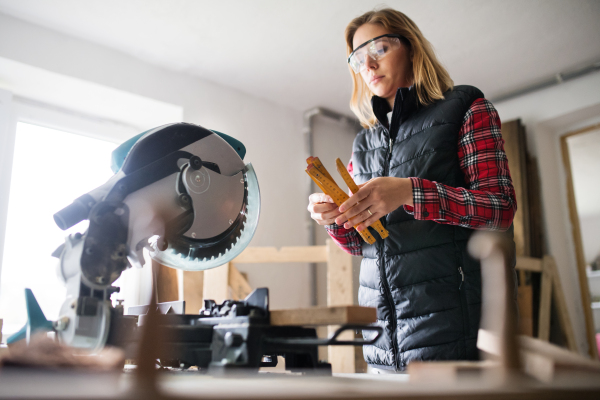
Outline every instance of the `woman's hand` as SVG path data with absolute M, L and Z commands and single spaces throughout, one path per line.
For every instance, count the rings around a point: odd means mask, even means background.
M 339 210 L 342 214 L 334 220 L 340 227 L 343 223 L 345 228 L 349 228 L 355 225 L 357 230 L 363 230 L 382 217 L 403 205 L 413 205 L 412 186 L 410 179 L 406 178 L 384 177 L 376 177 L 359 186 L 359 190 L 340 206 Z
M 336 218 L 341 215 L 336 204 L 331 197 L 323 193 L 314 193 L 309 196 L 309 204 L 307 208 L 311 214 L 311 218 L 316 221 L 320 225 L 329 225 L 333 224 Z

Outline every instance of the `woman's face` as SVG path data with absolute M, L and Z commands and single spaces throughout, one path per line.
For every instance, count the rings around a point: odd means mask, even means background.
M 399 87 L 408 87 L 412 85 L 412 62 L 409 48 L 402 42 L 400 47 L 393 50 L 382 59 L 375 61 L 367 56 L 365 61 L 366 67 L 361 73 L 363 79 L 369 88 L 374 94 L 387 100 L 392 109 L 396 92 Z M 380 25 L 370 24 L 364 24 L 357 29 L 353 38 L 353 48 L 355 49 L 362 44 L 369 40 L 379 36 L 392 33 L 388 31 Z

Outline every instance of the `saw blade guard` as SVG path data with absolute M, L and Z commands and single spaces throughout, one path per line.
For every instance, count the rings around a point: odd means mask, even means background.
M 245 220 L 237 237 L 225 239 L 226 243 L 220 243 L 219 250 L 198 257 L 194 255 L 192 251 L 187 253 L 170 245 L 162 252 L 155 241 L 150 243 L 150 255 L 152 259 L 166 266 L 186 271 L 200 271 L 218 267 L 232 260 L 240 254 L 248 245 L 252 239 L 257 229 L 260 212 L 260 192 L 257 178 L 253 166 L 249 162 L 242 171 L 246 187 L 244 203 L 245 207 L 244 214 Z

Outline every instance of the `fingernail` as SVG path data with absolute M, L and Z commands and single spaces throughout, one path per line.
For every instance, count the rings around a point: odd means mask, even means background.
M 347 230 L 348 229 L 351 227 L 349 223 L 345 223 L 344 226 Z
M 340 206 L 339 208 L 339 212 L 342 213 L 346 210 L 342 209 L 344 208 Z

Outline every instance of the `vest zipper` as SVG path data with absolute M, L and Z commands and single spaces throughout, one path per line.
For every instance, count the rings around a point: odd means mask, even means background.
M 400 354 L 397 341 L 397 317 L 393 299 L 385 273 L 385 258 L 384 249 L 385 251 L 384 239 L 379 242 L 379 253 L 380 255 L 379 260 L 380 262 L 379 271 L 385 297 L 392 314 L 392 323 L 391 342 L 395 363 L 395 370 L 399 372 L 401 365 Z M 393 144 L 393 140 L 390 133 L 391 131 L 387 130 L 389 142 L 389 147 L 388 152 L 384 166 L 384 171 L 383 176 L 387 176 L 389 172 L 389 165 L 391 161 Z M 387 226 L 387 217 L 383 221 L 385 226 Z
M 465 279 L 465 275 L 464 271 L 460 265 L 458 269 L 461 276 L 461 281 L 459 285 L 459 293 L 462 311 L 463 317 L 463 336 L 465 339 L 463 340 L 464 350 L 464 357 L 468 358 L 469 356 L 467 352 L 466 338 L 469 332 L 470 324 L 470 318 L 466 290 L 462 289 L 464 285 Z
M 392 314 L 392 330 L 391 341 L 395 362 L 395 370 L 399 371 L 402 363 L 400 359 L 400 354 L 397 341 L 397 317 L 393 299 L 385 273 L 385 256 L 384 251 L 385 249 L 384 240 L 378 241 L 379 247 L 379 271 L 385 297 Z M 394 114 L 392 114 L 392 120 L 389 124 L 389 129 L 384 128 L 388 135 L 389 147 L 387 157 L 385 157 L 383 176 L 388 176 L 389 170 L 389 166 L 391 162 L 393 145 L 393 139 L 391 135 L 392 129 L 390 128 L 397 128 L 394 123 Z M 397 92 L 395 103 L 396 104 L 400 98 Z M 387 226 L 387 216 L 383 221 L 384 226 Z

